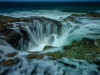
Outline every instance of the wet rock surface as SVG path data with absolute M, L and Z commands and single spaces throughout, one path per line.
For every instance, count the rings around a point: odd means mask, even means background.
M 100 14 L 95 12 L 90 12 L 86 14 L 72 14 L 71 16 L 84 17 L 84 16 L 91 17 L 100 17 Z
M 25 56 L 29 59 L 43 59 L 43 55 L 41 54 L 29 54 Z
M 17 64 L 19 61 L 19 59 L 17 58 L 12 59 L 2 60 L 0 63 L 0 65 L 7 66 L 9 66 Z
M 9 57 L 13 57 L 17 55 L 19 53 L 17 52 L 11 52 L 13 53 L 9 53 L 5 56 Z
M 98 57 L 100 57 L 100 50 L 99 46 L 96 46 L 93 39 L 85 38 L 81 39 L 83 40 L 77 41 L 73 41 L 71 45 L 67 45 L 62 48 L 64 48 L 64 52 L 51 52 L 43 54 L 46 55 L 50 56 L 51 59 L 59 59 L 63 57 L 65 57 L 73 59 L 86 60 L 90 62 L 99 61 Z
M 29 35 L 26 30 L 26 29 L 22 27 L 25 26 L 25 25 L 21 24 L 20 22 L 26 23 L 26 25 L 27 27 L 28 25 L 28 23 L 32 22 L 33 24 L 34 19 L 36 21 L 37 20 L 38 21 L 45 26 L 45 25 L 46 25 L 50 22 L 52 26 L 53 27 L 54 25 L 54 24 L 58 25 L 58 30 L 57 34 L 60 34 L 61 27 L 61 23 L 55 20 L 43 17 L 33 17 L 21 18 L 17 18 L 6 16 L 0 15 L 0 33 L 1 37 L 0 35 L 0 40 L 4 40 L 8 42 L 10 44 L 15 48 L 19 49 L 20 47 L 19 43 L 21 42 L 19 42 L 21 39 L 22 37 L 24 39 L 23 44 L 26 44 L 26 46 L 29 40 Z M 44 30 L 43 32 L 46 33 L 46 27 L 44 27 L 43 31 Z M 52 31 L 50 33 L 54 33 L 52 32 L 53 30 L 53 28 L 50 29 L 52 29 Z M 31 25 L 30 28 L 31 29 L 32 29 Z M 34 30 L 36 30 L 35 28 Z
M 72 59 L 85 60 L 89 62 L 98 62 L 99 61 L 98 57 L 100 57 L 100 47 L 95 45 L 94 40 L 92 39 L 86 38 L 81 39 L 83 40 L 78 41 L 74 41 L 73 40 L 72 45 L 67 45 L 63 47 L 64 49 L 64 51 L 62 52 L 59 51 L 55 52 L 49 52 L 42 54 L 44 55 L 38 54 L 30 54 L 26 56 L 28 59 L 40 58 L 41 59 L 45 56 L 49 56 L 49 59 L 54 60 L 60 59 L 64 57 L 66 57 Z
M 56 48 L 52 46 L 45 46 L 43 49 L 43 51 L 51 48 Z
M 15 30 L 11 29 L 9 29 L 5 30 L 2 34 L 6 37 L 3 39 L 12 45 L 12 46 L 16 48 L 16 46 L 17 48 L 19 44 L 19 40 L 21 39 L 21 37 L 20 33 Z

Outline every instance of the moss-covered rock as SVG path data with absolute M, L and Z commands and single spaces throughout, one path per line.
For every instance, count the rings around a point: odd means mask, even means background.
M 79 47 L 90 48 L 91 48 L 96 46 L 93 39 L 85 38 L 81 39 L 83 40 L 78 41 L 74 41 L 73 40 L 72 45 Z
M 96 39 L 95 42 L 100 49 L 100 39 Z
M 28 59 L 38 58 L 41 59 L 44 57 L 42 56 L 50 56 L 48 57 L 52 60 L 56 60 L 59 59 L 63 57 L 66 57 L 71 59 L 86 60 L 90 62 L 95 62 L 99 61 L 98 58 L 99 56 L 100 58 L 100 48 L 98 47 L 94 44 L 94 40 L 93 39 L 85 38 L 81 39 L 83 40 L 78 41 L 74 41 L 73 40 L 72 45 L 68 45 L 64 46 L 64 51 L 63 52 L 57 51 L 59 52 L 51 52 L 45 53 L 41 55 L 40 53 L 40 55 L 36 54 L 30 54 L 26 56 Z
M 62 53 L 58 51 L 59 52 L 52 52 L 44 53 L 44 55 L 46 55 L 50 57 L 50 59 L 54 60 L 62 58 L 64 56 L 63 53 Z
M 67 45 L 63 47 L 64 49 L 69 50 L 74 46 L 72 45 L 68 45 L 67 47 Z
M 43 49 L 43 51 L 51 48 L 56 48 L 52 46 L 45 46 Z
M 7 66 L 9 66 L 17 64 L 19 61 L 19 59 L 17 58 L 13 59 L 3 60 L 0 62 L 0 65 Z
M 7 16 L 0 15 L 0 21 L 4 23 L 5 24 L 12 22 L 20 22 L 20 18 L 15 18 Z
M 66 57 L 69 57 L 69 58 L 75 58 L 75 59 L 86 60 L 91 62 L 91 61 L 98 61 L 97 57 L 99 57 L 99 54 L 100 54 L 100 48 L 96 46 L 93 39 L 89 39 L 89 38 L 83 38 L 82 40 L 79 41 L 74 41 L 72 42 L 72 45 L 67 45 L 67 46 L 64 46 L 64 48 L 65 50 L 64 50 L 64 53 Z M 98 56 L 97 56 L 98 55 Z
M 17 55 L 19 53 L 17 52 L 11 52 L 13 53 L 9 53 L 5 56 L 9 57 L 13 57 Z
M 100 14 L 95 12 L 90 12 L 86 14 L 86 16 L 95 17 L 100 17 Z
M 43 57 L 43 54 L 29 54 L 25 56 L 29 59 L 33 59 L 35 58 L 39 59 L 43 59 L 44 55 Z
M 85 14 L 73 14 L 70 16 L 74 16 L 81 17 L 85 16 Z
M 85 17 L 83 16 L 92 17 L 100 17 L 100 14 L 95 12 L 90 12 L 86 14 L 73 14 L 70 16 L 81 17 Z

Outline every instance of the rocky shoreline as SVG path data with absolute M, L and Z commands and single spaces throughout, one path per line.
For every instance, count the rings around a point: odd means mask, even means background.
M 36 52 L 30 53 L 24 56 L 25 58 L 29 60 L 32 59 L 43 59 L 46 55 L 51 60 L 55 60 L 60 59 L 64 57 L 66 57 L 70 59 L 85 60 L 89 62 L 100 62 L 100 39 L 82 38 L 84 39 L 82 39 L 78 41 L 74 41 L 70 44 L 72 45 L 67 45 L 63 47 L 63 51 L 62 52 L 58 51 L 54 52 L 49 52 L 41 54 L 42 53 Z M 30 18 L 30 20 L 39 19 L 39 21 L 43 21 L 44 20 L 53 22 L 59 26 L 58 31 L 60 31 L 61 27 L 61 23 L 58 21 L 50 19 L 44 17 L 36 18 L 38 17 L 22 18 L 15 18 L 7 16 L 0 15 L 0 40 L 4 40 L 6 41 L 13 46 L 13 47 L 18 48 L 19 44 L 19 41 L 23 35 L 25 41 L 29 40 L 28 33 L 22 28 L 19 23 L 16 23 L 20 25 L 18 25 L 16 26 L 22 34 L 21 34 L 17 31 L 13 29 L 15 27 L 13 27 L 14 25 L 10 23 L 19 22 L 28 22 L 29 20 Z M 13 65 L 18 63 L 20 61 L 18 56 L 17 58 L 17 56 L 20 53 L 16 52 L 11 52 L 13 53 L 9 53 L 4 56 L 5 57 L 10 58 L 8 59 L 3 59 L 1 62 L 0 60 L 0 65 L 7 66 Z M 74 17 L 91 17 L 92 20 L 97 20 L 95 19 L 99 20 L 98 19 L 100 20 L 100 14 L 93 12 L 89 12 L 91 13 L 83 14 L 73 14 L 70 16 L 69 16 L 65 19 L 63 21 L 69 20 L 73 22 L 82 23 L 75 20 L 74 21 Z M 48 49 L 53 48 L 53 46 L 45 46 L 43 50 L 44 50 L 44 51 Z M 1 50 L 0 50 L 1 53 L 3 51 Z M 2 45 L 1 41 L 0 44 L 1 45 Z M 16 58 L 12 58 L 12 57 L 16 57 Z M 24 41 L 23 43 L 25 43 Z

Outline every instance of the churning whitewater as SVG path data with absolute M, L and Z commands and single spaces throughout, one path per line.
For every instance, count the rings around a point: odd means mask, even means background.
M 36 51 L 42 51 L 44 47 L 50 45 L 48 46 L 61 47 L 65 45 L 72 44 L 70 43 L 74 40 L 80 40 L 84 37 L 91 38 L 93 39 L 100 38 L 100 36 L 95 34 L 99 34 L 100 33 L 100 29 L 99 24 L 100 24 L 100 20 L 93 20 L 93 22 L 91 18 L 83 17 L 81 17 L 77 18 L 76 16 L 75 21 L 77 22 L 73 22 L 64 18 L 61 18 L 57 20 L 59 21 L 49 19 L 42 17 L 37 17 L 33 18 L 29 18 L 27 22 L 16 22 L 12 23 L 14 28 L 12 28 L 16 30 L 21 34 L 22 34 L 19 30 L 18 25 L 20 25 L 27 33 L 29 38 L 28 42 L 25 42 L 29 44 L 25 45 L 27 44 L 23 44 L 23 41 L 25 41 L 23 38 L 23 36 L 19 43 L 20 47 L 20 50 L 27 49 L 25 50 L 33 52 Z M 92 35 L 97 35 L 95 36 Z
M 94 20 L 90 17 L 77 17 L 75 15 L 73 20 L 66 18 L 62 17 L 56 20 L 43 17 L 27 17 L 29 18 L 25 20 L 21 19 L 23 21 L 21 22 L 13 22 L 8 24 L 8 26 L 10 25 L 14 25 L 10 28 L 11 27 L 7 27 L 16 31 L 21 35 L 21 40 L 20 40 L 18 45 L 16 48 L 12 47 L 13 46 L 7 43 L 7 42 L 2 40 L 1 42 L 0 48 L 2 51 L 0 54 L 0 61 L 4 59 L 10 59 L 6 57 L 2 57 L 4 56 L 8 53 L 13 52 L 17 52 L 20 53 L 16 56 L 10 58 L 15 59 L 15 61 L 19 61 L 19 63 L 15 65 L 11 66 L 0 66 L 0 75 L 100 75 L 99 66 L 93 63 L 88 63 L 87 61 L 83 60 L 69 59 L 64 57 L 60 59 L 56 60 L 50 60 L 47 55 L 42 59 L 33 59 L 29 60 L 25 58 L 25 55 L 30 54 L 29 52 L 34 52 L 38 51 L 41 54 L 51 51 L 61 51 L 62 53 L 62 47 L 65 45 L 70 45 L 73 40 L 80 40 L 85 37 L 95 39 L 100 38 L 100 30 L 100 19 Z M 45 46 L 52 46 L 55 48 L 52 48 L 46 51 L 42 51 Z M 19 30 L 22 29 L 26 32 L 28 40 L 25 40 L 25 38 L 22 31 Z M 97 36 L 92 36 L 95 35 Z M 9 50 L 11 51 L 8 51 Z

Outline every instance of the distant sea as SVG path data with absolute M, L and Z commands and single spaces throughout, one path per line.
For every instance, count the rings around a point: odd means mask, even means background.
M 69 15 L 75 13 L 83 13 L 92 12 L 96 12 L 100 13 L 100 2 L 0 2 L 0 14 L 9 16 L 18 17 L 22 17 L 37 16 L 42 16 L 56 19 L 60 17 L 68 16 Z

